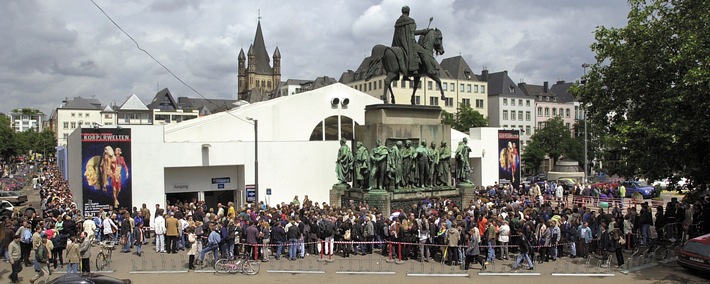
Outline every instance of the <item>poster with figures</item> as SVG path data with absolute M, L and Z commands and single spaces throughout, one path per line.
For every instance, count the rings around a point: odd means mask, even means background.
M 84 214 L 92 214 L 98 212 L 101 207 L 105 210 L 111 208 L 126 208 L 130 210 L 132 205 L 131 162 L 131 130 L 114 128 L 106 129 L 82 128 L 81 132 L 82 152 L 82 182 Z
M 517 189 L 520 184 L 520 154 L 519 149 L 520 137 L 519 130 L 498 130 L 499 156 L 499 179 L 498 183 L 501 185 L 510 184 Z

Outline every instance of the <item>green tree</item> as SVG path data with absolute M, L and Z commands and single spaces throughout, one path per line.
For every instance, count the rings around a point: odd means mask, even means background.
M 464 104 L 460 104 L 457 110 L 456 114 L 449 113 L 443 110 L 442 117 L 442 123 L 451 126 L 452 128 L 465 133 L 469 132 L 470 128 L 483 127 L 487 126 L 487 121 L 485 117 L 479 112 L 471 108 L 470 105 Z
M 547 120 L 543 128 L 536 130 L 526 148 L 521 158 L 527 167 L 538 170 L 546 155 L 555 162 L 562 156 L 568 157 L 579 161 L 583 161 L 583 152 L 580 158 L 580 152 L 583 151 L 583 146 L 579 144 L 577 140 L 573 139 L 569 129 L 564 124 L 561 118 L 557 117 Z
M 706 1 L 684 0 L 630 0 L 631 11 L 628 16 L 628 24 L 622 28 L 599 27 L 595 32 L 596 42 L 591 45 L 592 51 L 596 53 L 596 61 L 583 79 L 587 84 L 575 86 L 572 90 L 588 107 L 588 117 L 591 122 L 600 126 L 607 137 L 605 147 L 619 161 L 611 173 L 625 176 L 642 176 L 652 179 L 683 176 L 698 184 L 707 184 L 709 177 L 706 170 L 710 167 L 710 115 L 710 101 L 706 98 L 710 85 L 710 31 L 708 27 L 710 7 Z
M 540 169 L 545 158 L 546 154 L 545 150 L 539 142 L 535 140 L 530 140 L 526 146 L 525 150 L 521 156 L 521 159 L 526 168 L 533 169 L 534 174 L 538 174 Z
M 7 160 L 11 158 L 11 157 L 15 155 L 15 146 L 14 148 L 15 140 L 15 132 L 11 127 L 9 118 L 5 116 L 0 116 L 0 155 L 3 159 Z

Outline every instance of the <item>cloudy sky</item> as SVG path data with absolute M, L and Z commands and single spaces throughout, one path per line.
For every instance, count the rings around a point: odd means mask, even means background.
M 236 99 L 237 81 L 237 58 L 240 48 L 247 50 L 254 38 L 259 12 L 266 45 L 271 57 L 277 45 L 282 55 L 282 79 L 312 79 L 324 75 L 338 79 L 343 72 L 357 67 L 376 43 L 391 44 L 394 21 L 399 17 L 401 5 L 411 6 L 411 15 L 422 29 L 433 16 L 432 26 L 443 30 L 446 53 L 437 59 L 461 55 L 477 74 L 485 66 L 492 72 L 507 70 L 513 80 L 534 84 L 561 79 L 572 82 L 583 74 L 581 64 L 595 59 L 588 46 L 594 41 L 593 32 L 596 26 L 624 27 L 629 8 L 625 0 L 498 0 L 494 1 L 448 0 L 424 1 L 382 0 L 290 0 L 286 1 L 186 0 L 95 0 L 118 24 L 163 64 L 207 98 Z M 167 87 L 177 96 L 199 97 L 152 60 L 112 24 L 90 0 L 45 1 L 41 0 L 1 0 L 0 8 L 0 113 L 20 107 L 37 107 L 48 115 L 66 97 L 94 97 L 106 104 L 122 104 L 129 95 L 135 94 L 148 104 L 158 89 Z

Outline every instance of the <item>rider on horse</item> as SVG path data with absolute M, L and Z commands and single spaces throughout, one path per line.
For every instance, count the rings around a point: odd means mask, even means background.
M 426 67 L 426 72 L 429 74 L 434 74 L 436 70 L 429 60 L 425 60 L 426 52 L 423 47 L 418 44 L 415 39 L 415 35 L 424 35 L 431 29 L 416 30 L 416 25 L 415 20 L 409 17 L 410 8 L 407 6 L 403 6 L 401 10 L 402 14 L 397 20 L 395 24 L 395 30 L 392 45 L 394 47 L 399 47 L 403 49 L 403 56 L 399 58 L 400 70 L 408 70 L 404 75 L 405 80 L 412 75 L 417 75 L 419 68 L 419 64 L 423 62 Z

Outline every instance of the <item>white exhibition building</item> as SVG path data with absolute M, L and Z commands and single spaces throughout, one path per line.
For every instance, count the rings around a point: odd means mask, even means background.
M 289 202 L 297 195 L 302 200 L 305 194 L 316 203 L 328 202 L 330 188 L 336 183 L 335 164 L 340 138 L 353 139 L 354 127 L 364 123 L 366 105 L 382 104 L 382 101 L 345 85 L 338 83 L 311 91 L 242 106 L 231 110 L 170 125 L 126 125 L 131 131 L 131 159 L 132 207 L 146 203 L 152 210 L 155 203 L 163 206 L 174 199 L 187 200 L 205 200 L 211 207 L 224 200 L 233 200 L 244 205 L 246 188 L 256 183 L 254 164 L 258 164 L 258 200 L 273 206 L 278 203 Z M 470 179 L 477 185 L 491 185 L 498 180 L 498 145 L 497 128 L 471 128 L 471 136 L 452 130 L 450 148 L 455 151 L 457 143 L 468 136 L 471 149 L 470 161 L 473 171 Z M 75 131 L 68 137 L 67 152 L 68 181 L 78 204 L 82 209 L 82 152 L 81 131 Z M 255 145 L 258 150 L 258 158 L 255 163 Z M 259 134 L 255 144 L 255 133 Z

